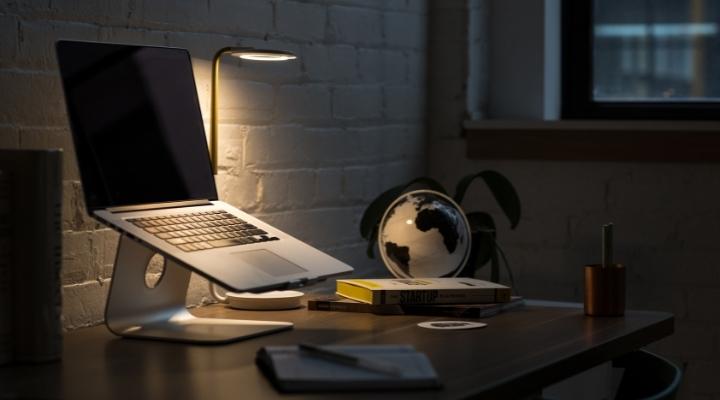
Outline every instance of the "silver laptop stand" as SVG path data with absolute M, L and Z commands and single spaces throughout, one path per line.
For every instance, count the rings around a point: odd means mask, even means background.
M 105 322 L 111 332 L 124 337 L 198 343 L 227 343 L 289 329 L 294 325 L 290 322 L 262 321 L 195 317 L 186 309 L 186 296 L 191 274 L 190 270 L 170 259 L 165 258 L 165 266 L 163 274 L 154 288 L 149 288 L 144 281 L 147 265 L 155 252 L 141 243 L 130 238 L 123 234 L 120 239 L 105 312 Z

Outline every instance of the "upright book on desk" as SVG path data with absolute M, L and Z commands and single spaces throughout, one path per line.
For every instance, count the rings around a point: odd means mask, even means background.
M 256 363 L 267 376 L 276 388 L 284 392 L 350 391 L 382 389 L 414 389 L 437 388 L 441 386 L 433 366 L 425 354 L 417 351 L 411 345 L 356 345 L 354 346 L 322 346 L 326 350 L 397 368 L 399 374 L 390 374 L 340 363 L 314 356 L 310 353 L 300 350 L 298 346 L 265 346 L 257 352 Z
M 351 279 L 337 280 L 336 285 L 337 294 L 354 300 L 374 305 L 383 304 L 461 304 L 494 303 L 508 302 L 511 298 L 511 291 L 509 287 L 495 283 L 471 278 L 416 278 L 412 279 Z

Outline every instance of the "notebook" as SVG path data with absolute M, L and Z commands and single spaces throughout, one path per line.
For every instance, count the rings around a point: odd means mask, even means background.
M 360 345 L 346 346 L 322 346 L 326 349 L 398 367 L 401 375 L 390 375 L 307 355 L 296 346 L 265 346 L 257 352 L 256 363 L 276 388 L 283 392 L 348 391 L 394 389 L 421 389 L 440 388 L 441 384 L 431 363 L 425 354 L 417 351 L 411 345 Z

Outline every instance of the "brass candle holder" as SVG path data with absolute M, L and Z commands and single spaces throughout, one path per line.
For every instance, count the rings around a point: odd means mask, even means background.
M 625 267 L 621 264 L 612 264 L 604 266 L 601 264 L 593 264 L 584 267 L 584 282 L 585 286 L 584 303 L 584 310 L 586 315 L 591 316 L 620 316 L 624 315 L 625 305 Z
M 584 311 L 587 316 L 623 316 L 625 308 L 626 279 L 625 267 L 621 264 L 613 263 L 613 223 L 602 226 L 602 264 L 586 265 L 584 269 Z

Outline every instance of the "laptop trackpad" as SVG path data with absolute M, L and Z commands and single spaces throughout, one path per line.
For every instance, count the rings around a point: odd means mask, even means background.
M 283 276 L 306 272 L 307 270 L 283 258 L 268 250 L 255 250 L 251 251 L 233 253 L 233 255 L 239 258 L 244 262 L 260 270 L 273 276 Z

